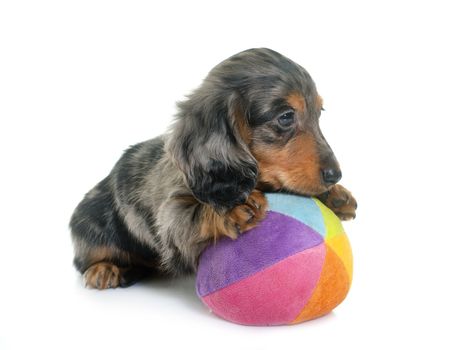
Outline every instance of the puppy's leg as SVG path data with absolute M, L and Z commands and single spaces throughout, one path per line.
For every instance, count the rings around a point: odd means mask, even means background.
M 75 253 L 74 266 L 82 273 L 86 286 L 99 289 L 122 287 L 130 285 L 154 271 L 157 264 L 158 255 L 153 249 L 138 241 L 134 238 L 113 206 L 114 200 L 109 189 L 108 177 L 87 194 L 75 210 L 70 223 Z
M 122 287 L 126 287 L 149 275 L 155 271 L 154 265 L 146 262 L 134 257 L 131 253 L 124 252 L 112 246 L 104 247 L 92 247 L 90 246 L 86 248 L 83 241 L 80 248 L 76 247 L 76 257 L 74 262 L 79 271 L 83 273 L 83 280 L 86 287 L 100 289 Z
M 349 190 L 338 184 L 332 187 L 329 191 L 317 197 L 329 208 L 342 220 L 347 220 L 354 219 L 356 216 L 357 203 L 355 199 Z
M 152 273 L 155 269 L 144 267 L 135 266 L 125 267 L 119 267 L 113 263 L 105 262 L 98 262 L 89 267 L 83 274 L 84 283 L 86 287 L 100 289 L 123 287 L 129 286 L 146 277 Z
M 233 208 L 224 214 L 218 213 L 212 206 L 204 205 L 201 215 L 200 235 L 204 238 L 211 238 L 216 239 L 223 235 L 235 239 L 239 233 L 249 230 L 254 227 L 265 217 L 267 206 L 267 202 L 265 197 L 261 191 L 253 190 L 247 199 L 246 202 Z

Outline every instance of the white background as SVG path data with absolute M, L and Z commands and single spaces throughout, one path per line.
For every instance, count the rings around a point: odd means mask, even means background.
M 86 348 L 147 349 L 362 349 L 441 348 L 468 349 L 476 347 L 475 267 L 475 156 L 476 79 L 475 12 L 470 1 L 232 1 L 30 1 L 1 1 L 0 6 L 0 186 L 1 224 L 0 241 L 0 349 L 82 349 Z M 174 281 L 152 281 L 121 290 L 96 291 L 84 289 L 72 263 L 72 249 L 67 225 L 71 212 L 87 190 L 107 174 L 125 147 L 162 133 L 173 117 L 176 102 L 198 85 L 213 66 L 234 53 L 253 47 L 271 47 L 301 64 L 311 73 L 326 104 L 322 127 L 344 170 L 343 184 L 352 190 L 359 202 L 358 219 L 345 225 L 353 246 L 355 258 L 355 280 L 348 298 L 329 316 L 297 326 L 258 328 L 233 325 L 208 313 L 194 294 L 193 279 Z

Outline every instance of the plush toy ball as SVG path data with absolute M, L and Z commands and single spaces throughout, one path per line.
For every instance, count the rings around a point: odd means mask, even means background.
M 270 208 L 265 219 L 256 227 L 242 234 L 235 240 L 224 238 L 208 247 L 201 255 L 198 270 L 196 287 L 198 295 L 206 306 L 217 315 L 229 321 L 245 325 L 274 325 L 293 324 L 316 318 L 328 313 L 344 300 L 350 288 L 352 277 L 352 254 L 349 242 L 339 219 L 317 199 L 286 194 L 266 194 Z

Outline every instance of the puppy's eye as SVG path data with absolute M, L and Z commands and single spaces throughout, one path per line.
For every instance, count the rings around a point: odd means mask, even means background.
M 278 123 L 283 127 L 287 127 L 291 126 L 294 122 L 295 118 L 295 114 L 294 111 L 288 111 L 280 116 L 278 119 Z

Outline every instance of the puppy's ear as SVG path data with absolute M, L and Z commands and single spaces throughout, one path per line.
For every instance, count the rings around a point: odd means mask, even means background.
M 256 185 L 258 169 L 256 161 L 251 154 L 245 141 L 247 126 L 241 99 L 236 93 L 232 93 L 227 96 L 218 94 L 213 95 L 210 91 L 203 93 L 199 90 L 186 101 L 179 104 L 179 113 L 170 138 L 169 151 L 177 165 L 184 174 L 186 182 L 196 198 L 202 202 L 210 204 L 218 211 L 224 211 L 244 202 Z

